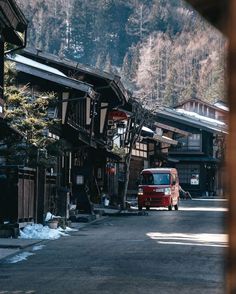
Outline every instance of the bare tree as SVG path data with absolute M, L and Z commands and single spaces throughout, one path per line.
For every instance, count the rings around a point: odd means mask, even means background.
M 127 128 L 126 133 L 128 145 L 127 146 L 128 152 L 126 153 L 124 162 L 125 168 L 125 181 L 122 196 L 123 203 L 122 204 L 124 209 L 126 208 L 127 200 L 127 191 L 129 182 L 130 170 L 130 163 L 132 155 L 132 151 L 135 146 L 137 141 L 139 140 L 142 129 L 145 123 L 146 124 L 149 119 L 150 121 L 150 113 L 142 107 L 142 105 L 137 101 L 133 100 L 132 103 L 132 113 L 133 113 L 132 117 L 130 117 Z
M 127 33 L 131 35 L 138 36 L 141 40 L 148 32 L 148 27 L 150 10 L 150 6 L 146 5 L 140 1 L 136 6 L 134 9 L 134 12 L 130 16 L 127 23 L 126 28 Z

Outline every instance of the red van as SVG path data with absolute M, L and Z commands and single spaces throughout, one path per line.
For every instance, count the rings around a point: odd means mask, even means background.
M 140 211 L 145 206 L 147 210 L 151 207 L 168 207 L 168 210 L 172 210 L 173 206 L 178 211 L 179 203 L 179 182 L 177 170 L 174 168 L 151 168 L 142 170 L 141 175 L 140 184 L 138 188 L 138 207 Z

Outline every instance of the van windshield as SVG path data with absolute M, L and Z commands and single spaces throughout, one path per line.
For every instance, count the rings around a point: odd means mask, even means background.
M 141 184 L 144 185 L 169 185 L 170 183 L 170 174 L 166 173 L 156 174 L 146 173 L 148 174 L 142 174 L 141 179 Z

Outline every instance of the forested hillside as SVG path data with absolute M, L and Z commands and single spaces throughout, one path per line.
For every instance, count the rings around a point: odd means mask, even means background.
M 171 106 L 190 97 L 197 97 L 210 102 L 224 99 L 226 41 L 220 33 L 207 24 L 181 0 L 66 0 L 18 0 L 18 3 L 29 21 L 28 40 L 28 46 L 33 46 L 43 50 L 109 71 L 117 72 L 121 75 L 124 83 L 134 94 L 148 104 L 169 105 Z

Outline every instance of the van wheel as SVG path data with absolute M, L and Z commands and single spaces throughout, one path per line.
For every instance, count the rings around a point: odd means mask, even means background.
M 138 210 L 141 211 L 142 211 L 142 206 L 138 206 Z
M 175 205 L 174 206 L 175 210 L 178 210 L 179 206 L 178 203 Z
M 172 209 L 172 204 L 168 206 L 168 210 L 171 211 Z
M 146 210 L 150 210 L 150 207 L 146 207 Z

